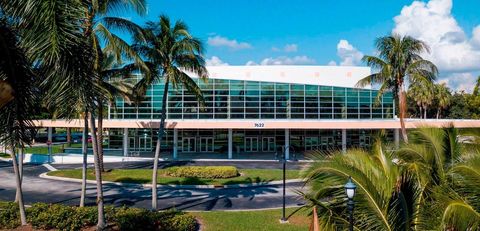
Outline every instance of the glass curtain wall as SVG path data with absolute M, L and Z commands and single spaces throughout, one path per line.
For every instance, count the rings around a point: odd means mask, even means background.
M 170 87 L 167 102 L 167 119 L 300 119 L 304 120 L 315 119 L 372 119 L 393 118 L 394 112 L 394 101 L 391 93 L 386 93 L 381 97 L 377 97 L 377 90 L 310 85 L 266 82 L 217 79 L 209 79 L 205 82 L 195 79 L 202 90 L 205 101 L 205 107 L 200 109 L 196 98 L 180 86 L 176 88 Z M 115 107 L 110 107 L 109 118 L 114 119 L 160 119 L 164 85 L 161 81 L 152 85 L 146 92 L 146 96 L 138 105 L 130 104 L 119 98 L 116 101 Z

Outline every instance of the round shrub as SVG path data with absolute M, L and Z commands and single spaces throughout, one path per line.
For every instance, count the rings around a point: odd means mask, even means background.
M 13 229 L 19 226 L 20 224 L 19 205 L 13 202 L 0 202 L 0 229 Z
M 239 175 L 237 168 L 233 166 L 182 166 L 180 167 L 172 167 L 164 169 L 164 174 L 167 176 L 176 177 L 207 178 L 211 179 L 230 178 L 235 177 Z

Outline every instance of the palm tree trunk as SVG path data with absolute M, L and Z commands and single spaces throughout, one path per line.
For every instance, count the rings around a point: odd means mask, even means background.
M 102 173 L 100 170 L 99 161 L 96 132 L 95 125 L 95 119 L 92 112 L 91 114 L 90 112 L 90 129 L 92 136 L 92 146 L 94 157 L 95 175 L 96 179 L 97 193 L 98 221 L 97 226 L 97 230 L 102 230 L 106 227 L 104 211 L 103 186 L 102 188 Z
M 436 115 L 436 119 L 439 119 L 440 115 L 440 108 L 438 108 L 437 111 Z
M 158 163 L 159 159 L 161 144 L 161 140 L 162 140 L 165 128 L 166 111 L 168 92 L 168 88 L 169 80 L 166 76 L 165 80 L 165 84 L 162 102 L 162 107 L 161 120 L 160 124 L 158 137 L 156 145 L 154 161 L 154 164 L 152 176 L 152 210 L 157 210 L 158 208 L 157 202 L 158 198 L 157 191 L 157 185 Z
M 97 143 L 98 147 L 96 148 L 98 149 L 99 161 L 100 171 L 103 172 L 104 172 L 103 153 L 103 101 L 101 100 L 99 100 L 98 105 L 98 118 L 97 137 Z
M 20 148 L 19 150 L 18 161 L 19 169 L 20 185 L 22 185 L 23 177 L 23 165 L 24 155 L 23 148 Z M 18 203 L 20 195 L 19 191 L 17 189 L 15 201 L 16 202 Z
M 14 171 L 16 182 L 16 189 L 18 196 L 18 202 L 20 215 L 21 225 L 27 225 L 26 219 L 25 208 L 23 199 L 23 195 L 21 181 L 19 167 L 17 163 L 17 161 L 14 147 L 13 146 L 10 154 L 12 159 L 12 160 Z
M 67 129 L 66 127 L 67 145 L 69 147 L 71 147 L 71 129 L 69 126 Z
M 407 143 L 408 143 L 408 138 L 407 134 L 406 129 L 404 118 L 405 118 L 406 102 L 406 96 L 405 91 L 404 91 L 402 86 L 400 86 L 399 89 L 400 89 L 399 98 L 399 116 L 401 128 L 402 137 L 404 142 Z
M 89 112 L 85 111 L 84 118 L 84 126 L 82 134 L 82 152 L 83 156 L 82 169 L 82 183 L 80 203 L 79 207 L 83 207 L 85 206 L 86 194 L 86 188 L 87 170 L 87 166 L 88 146 L 88 113 Z
M 422 110 L 422 108 L 420 105 L 419 107 L 419 116 L 421 120 L 423 116 Z
M 424 119 L 427 119 L 427 108 L 428 107 L 424 106 Z

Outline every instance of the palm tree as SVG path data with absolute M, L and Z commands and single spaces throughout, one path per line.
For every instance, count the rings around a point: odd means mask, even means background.
M 408 230 L 415 225 L 414 221 L 418 197 L 416 193 L 416 187 L 412 177 L 403 171 L 401 166 L 395 164 L 393 153 L 388 151 L 377 141 L 371 152 L 358 149 L 349 150 L 345 153 L 340 152 L 328 153 L 317 152 L 314 157 L 314 162 L 305 170 L 306 183 L 309 187 L 309 191 L 303 194 L 307 202 L 306 208 L 316 207 L 318 211 L 320 230 L 342 230 L 348 228 L 348 213 L 346 207 L 346 198 L 344 186 L 349 176 L 357 186 L 354 215 L 355 219 L 354 230 Z
M 203 47 L 201 42 L 190 34 L 187 25 L 179 20 L 172 26 L 170 20 L 167 16 L 160 16 L 159 22 L 147 22 L 143 32 L 145 41 L 137 40 L 134 46 L 137 51 L 151 63 L 151 74 L 142 79 L 137 85 L 138 92 L 144 92 L 147 87 L 155 81 L 163 81 L 164 85 L 161 120 L 158 135 L 155 151 L 154 164 L 152 179 L 152 209 L 157 210 L 157 178 L 158 164 L 160 152 L 160 144 L 165 131 L 166 107 L 169 86 L 171 83 L 173 87 L 183 87 L 192 93 L 203 103 L 202 92 L 195 82 L 187 73 L 187 72 L 196 74 L 199 78 L 203 79 L 207 78 L 208 74 L 203 55 Z
M 430 84 L 424 84 L 418 83 L 420 84 L 413 84 L 409 86 L 408 92 L 407 94 L 416 102 L 419 107 L 420 114 L 420 118 L 424 118 L 425 119 L 427 118 L 427 114 L 428 108 L 433 102 L 434 97 L 434 93 L 432 89 L 432 85 Z
M 446 109 L 451 103 L 451 100 L 452 96 L 450 91 L 444 82 L 441 84 L 435 84 L 435 89 L 434 87 L 435 94 L 434 98 L 436 102 L 437 109 L 436 118 L 439 119 L 441 114 L 441 111 Z
M 427 83 L 431 82 L 435 79 L 438 72 L 437 67 L 431 62 L 422 58 L 421 53 L 429 51 L 427 44 L 421 41 L 408 36 L 402 36 L 394 34 L 390 36 L 381 37 L 376 40 L 376 47 L 378 51 L 378 56 L 364 56 L 362 59 L 366 64 L 378 72 L 370 75 L 360 80 L 356 86 L 363 87 L 375 84 L 380 84 L 379 92 L 377 102 L 386 91 L 392 91 L 397 99 L 399 110 L 399 116 L 403 140 L 408 143 L 408 138 L 404 120 L 406 112 L 406 100 L 405 87 L 407 80 L 411 83 Z
M 17 149 L 23 149 L 25 144 L 30 145 L 35 135 L 35 131 L 33 128 L 33 124 L 30 118 L 36 111 L 36 105 L 38 104 L 35 86 L 36 76 L 32 68 L 32 64 L 25 55 L 25 51 L 19 46 L 18 34 L 0 13 L 0 50 L 2 50 L 2 55 L 0 58 L 0 81 L 5 88 L 10 89 L 11 96 L 0 105 L 0 144 L 11 149 L 10 153 L 12 160 L 16 183 L 17 195 L 21 224 L 26 226 L 26 219 L 21 182 L 21 169 L 19 169 L 16 153 Z
M 418 221 L 418 229 L 423 230 L 441 229 L 446 230 L 474 230 L 480 226 L 480 204 L 477 199 L 480 195 L 480 148 L 477 136 L 472 134 L 460 135 L 458 129 L 451 127 L 439 128 L 421 128 L 411 133 L 411 143 L 403 145 L 396 153 L 399 163 L 406 167 L 414 176 L 418 189 L 419 198 Z
M 85 115 L 90 114 L 90 120 L 94 120 L 93 115 L 97 109 L 99 96 L 107 94 L 106 90 L 102 87 L 99 69 L 101 63 L 100 44 L 104 45 L 106 49 L 113 51 L 119 59 L 122 55 L 135 61 L 140 60 L 123 40 L 109 31 L 106 27 L 120 29 L 127 31 L 135 31 L 139 35 L 137 26 L 129 21 L 124 19 L 105 16 L 114 11 L 132 9 L 141 14 L 146 10 L 145 0 L 128 0 L 124 1 L 112 0 L 89 0 L 85 1 L 71 0 L 46 0 L 42 1 L 30 0 L 12 0 L 10 1 L 1 1 L 0 6 L 6 15 L 13 19 L 23 29 L 20 33 L 21 39 L 21 46 L 25 48 L 30 57 L 39 67 L 41 74 L 45 78 L 42 84 L 46 97 L 47 106 L 63 111 L 58 114 L 68 119 L 79 112 L 75 109 L 81 108 Z M 98 220 L 97 228 L 102 229 L 105 225 L 103 207 L 101 175 L 97 184 Z M 98 146 L 94 146 L 95 165 L 99 164 L 98 156 Z M 90 126 L 92 133 L 96 132 L 95 128 Z M 95 174 L 100 175 L 100 171 Z

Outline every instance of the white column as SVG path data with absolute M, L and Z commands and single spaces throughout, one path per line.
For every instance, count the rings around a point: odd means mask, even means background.
M 123 154 L 124 156 L 128 156 L 129 154 L 129 145 L 128 132 L 128 128 L 124 128 L 123 131 Z
M 345 153 L 346 153 L 347 149 L 347 138 L 346 129 L 342 129 L 342 152 Z
M 52 161 L 51 156 L 52 158 L 52 148 L 53 136 L 52 127 L 48 127 L 47 132 L 47 144 L 48 144 L 47 148 L 49 157 L 48 159 L 48 163 L 51 163 Z
M 51 142 L 54 142 L 52 140 L 53 136 L 52 131 L 52 127 L 48 127 L 47 130 L 47 138 L 48 136 L 47 140 Z
M 178 129 L 176 128 L 174 128 L 174 132 L 173 149 L 173 158 L 176 159 L 178 158 Z
M 232 159 L 233 157 L 233 133 L 232 129 L 228 129 L 228 159 Z
M 285 159 L 290 159 L 290 152 L 289 154 L 290 146 L 290 142 L 289 144 L 290 138 L 289 133 L 289 129 L 285 129 Z
M 399 130 L 401 129 L 394 129 L 394 144 L 396 149 L 400 148 L 399 147 L 400 141 L 400 134 Z

